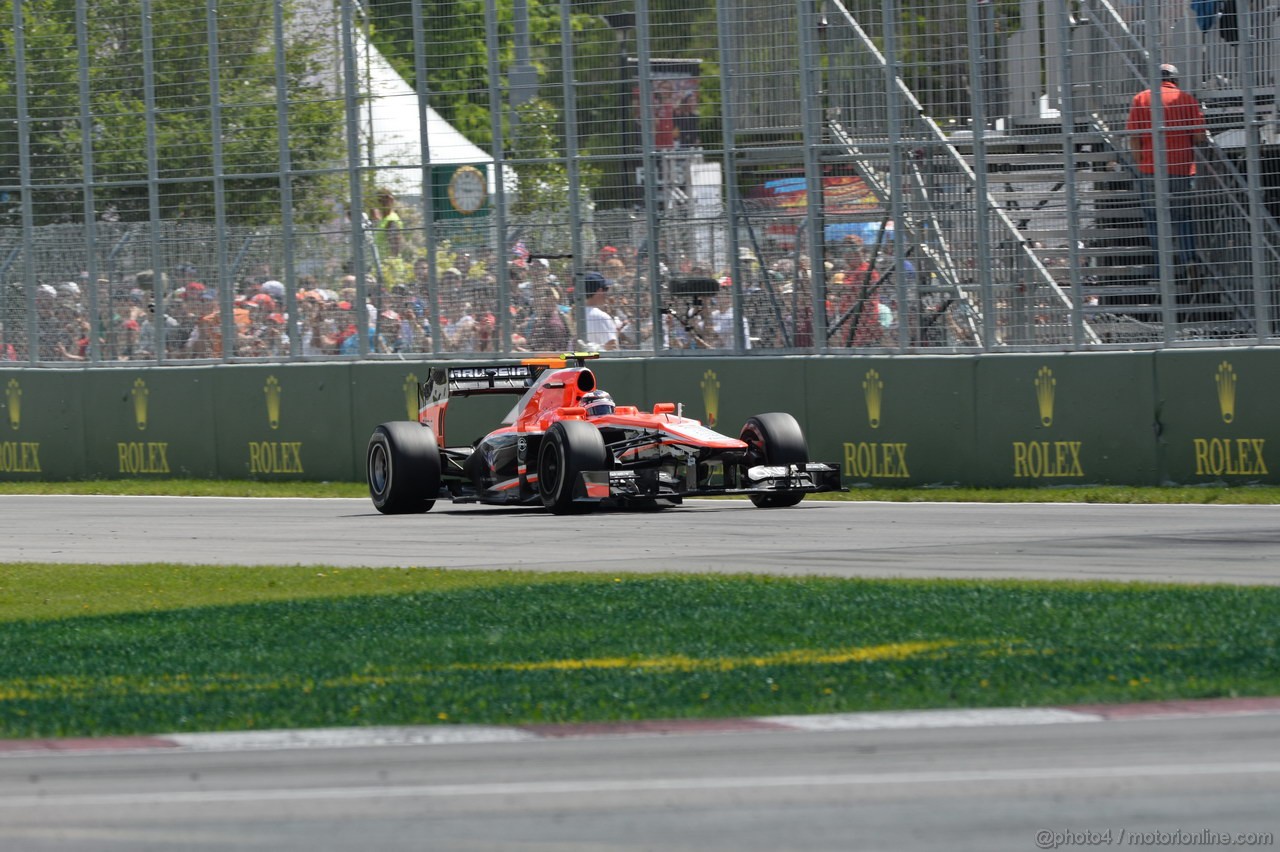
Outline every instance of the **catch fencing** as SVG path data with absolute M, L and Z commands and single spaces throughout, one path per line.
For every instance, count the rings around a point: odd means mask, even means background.
M 8 2 L 0 97 L 0 362 L 45 366 L 497 357 L 588 348 L 634 355 L 984 353 L 1277 344 L 1280 250 L 1275 17 L 1256 0 L 806 0 L 357 2 L 349 0 L 78 0 L 74 3 Z M 1194 149 L 1194 179 L 1177 153 L 1194 127 L 1157 97 L 1146 131 L 1131 116 L 1132 101 L 1169 64 L 1208 133 Z M 1131 148 L 1152 135 L 1152 178 Z

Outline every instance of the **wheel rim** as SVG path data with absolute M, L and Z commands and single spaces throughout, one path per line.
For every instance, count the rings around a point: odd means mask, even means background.
M 753 428 L 745 429 L 741 438 L 751 449 L 754 455 L 763 463 L 767 463 L 768 459 L 765 450 L 765 443 L 763 437 L 760 432 Z
M 554 442 L 549 442 L 543 449 L 539 473 L 539 481 L 542 495 L 546 498 L 554 498 L 559 492 L 559 481 L 562 469 L 558 448 Z
M 384 445 L 379 443 L 372 448 L 370 462 L 371 484 L 375 493 L 380 496 L 386 493 L 390 477 L 388 454 Z

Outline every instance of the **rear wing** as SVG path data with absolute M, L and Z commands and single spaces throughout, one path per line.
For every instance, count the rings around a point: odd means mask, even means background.
M 525 364 L 513 365 L 492 365 L 436 368 L 432 372 L 428 383 L 434 386 L 443 384 L 448 396 L 460 397 L 481 394 L 521 394 L 529 387 L 543 369 Z
M 563 355 L 526 359 L 518 364 L 498 364 L 463 366 L 440 366 L 431 369 L 428 379 L 419 385 L 419 410 L 446 402 L 451 398 L 478 395 L 505 394 L 523 395 L 546 369 L 565 367 L 571 360 L 582 366 L 586 360 L 599 357 L 598 353 L 568 353 Z

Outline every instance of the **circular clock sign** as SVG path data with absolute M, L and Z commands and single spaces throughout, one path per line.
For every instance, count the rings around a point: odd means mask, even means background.
M 487 198 L 486 176 L 478 169 L 472 166 L 462 166 L 453 173 L 448 185 L 448 196 L 451 204 L 456 211 L 463 214 L 473 214 L 484 205 Z

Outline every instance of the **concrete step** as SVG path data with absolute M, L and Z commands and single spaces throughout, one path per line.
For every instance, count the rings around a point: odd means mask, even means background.
M 988 183 L 1058 183 L 1065 182 L 1065 167 L 1060 164 L 1055 167 L 1049 167 L 1033 169 L 1005 170 L 1000 169 L 988 170 Z M 1116 182 L 1119 177 L 1115 172 L 1108 170 L 1087 170 L 1077 169 L 1075 176 L 1077 185 L 1084 184 L 1096 185 Z
M 1126 227 L 1114 227 L 1096 226 L 1080 227 L 1074 230 L 1064 227 L 1041 227 L 1032 225 L 1019 231 L 1027 240 L 1040 242 L 1048 246 L 1073 239 L 1078 239 L 1095 248 L 1102 247 L 1097 244 L 1105 240 L 1146 239 L 1146 228 L 1140 221 Z
M 1077 249 L 1082 259 L 1093 257 L 1143 257 L 1149 260 L 1152 254 L 1152 249 L 1146 245 L 1124 245 L 1102 246 L 1088 242 Z M 1071 252 L 1070 246 L 1061 244 L 1051 245 L 1042 244 L 1034 246 L 1038 256 L 1052 258 L 1066 258 L 1070 256 Z

